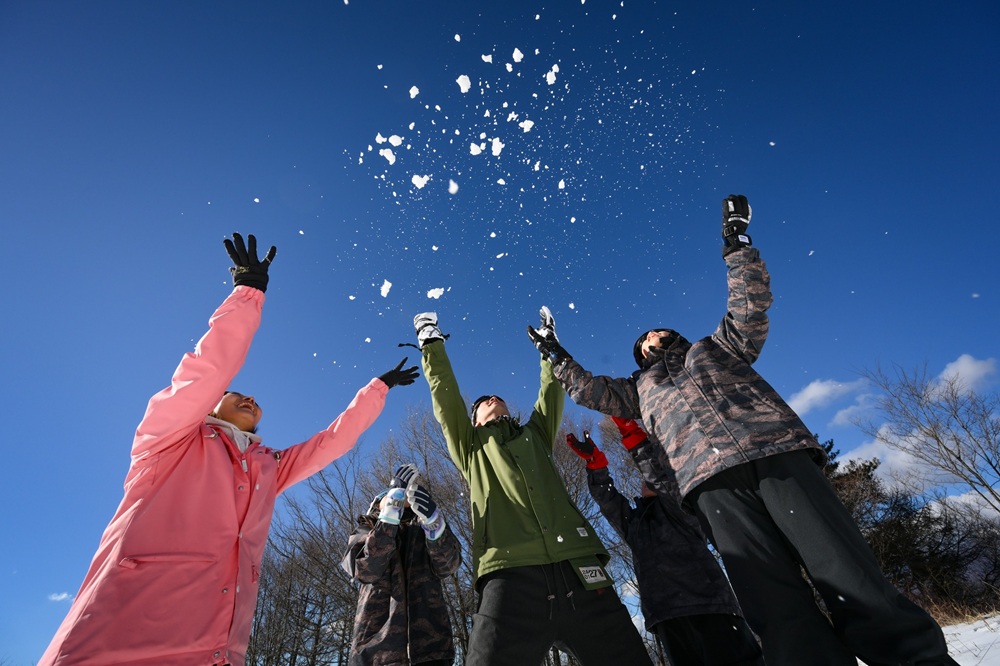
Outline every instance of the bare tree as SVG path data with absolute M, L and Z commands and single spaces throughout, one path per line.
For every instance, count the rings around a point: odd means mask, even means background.
M 928 377 L 926 369 L 911 372 L 897 366 L 892 374 L 879 368 L 862 373 L 881 392 L 876 403 L 879 419 L 856 423 L 864 432 L 892 449 L 905 453 L 919 464 L 919 481 L 924 488 L 952 485 L 967 489 L 978 496 L 988 506 L 1000 515 L 1000 394 L 976 392 L 957 376 L 934 380 Z

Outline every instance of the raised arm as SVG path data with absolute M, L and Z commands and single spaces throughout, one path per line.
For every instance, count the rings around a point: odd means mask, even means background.
M 436 313 L 428 312 L 415 315 L 414 324 L 422 354 L 422 361 L 424 376 L 429 386 L 435 416 L 442 429 L 452 460 L 466 478 L 468 474 L 468 459 L 473 439 L 473 426 L 444 346 L 444 337 L 438 326 Z
M 589 431 L 585 431 L 582 442 L 572 433 L 567 434 L 567 445 L 586 463 L 588 486 L 591 495 L 610 524 L 624 540 L 627 536 L 629 523 L 632 512 L 630 502 L 615 487 L 607 469 L 608 463 L 605 455 L 591 438 Z
M 746 231 L 753 211 L 743 195 L 731 195 L 723 201 L 723 235 L 725 242 L 723 253 L 728 269 L 727 279 L 728 293 L 727 313 L 713 335 L 713 339 L 731 353 L 751 364 L 757 360 L 768 335 L 769 323 L 767 312 L 772 302 L 769 273 L 756 248 L 751 247 L 751 240 Z
M 139 466 L 183 441 L 181 435 L 197 425 L 212 411 L 242 366 L 259 323 L 268 279 L 268 269 L 277 249 L 272 246 L 263 261 L 258 260 L 256 252 L 256 238 L 248 235 L 249 247 L 245 246 L 241 235 L 234 233 L 232 241 L 225 239 L 225 246 L 234 264 L 231 269 L 235 289 L 209 319 L 209 328 L 196 345 L 194 351 L 185 354 L 173 375 L 170 385 L 150 398 L 145 414 L 136 431 L 132 451 L 133 465 Z
M 596 377 L 582 368 L 562 346 L 555 334 L 555 322 L 547 307 L 543 306 L 540 311 L 543 323 L 537 330 L 528 325 L 528 335 L 542 355 L 543 361 L 548 361 L 554 375 L 565 390 L 577 404 L 610 415 L 625 415 L 631 418 L 639 418 L 638 395 L 632 380 Z

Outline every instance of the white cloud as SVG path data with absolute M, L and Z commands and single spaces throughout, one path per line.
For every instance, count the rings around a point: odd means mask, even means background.
M 938 377 L 939 381 L 959 380 L 969 390 L 981 390 L 990 384 L 997 370 L 996 365 L 996 359 L 992 358 L 984 360 L 978 360 L 968 354 L 962 354 L 958 359 L 946 365 Z
M 796 413 L 802 416 L 814 409 L 823 407 L 830 404 L 837 399 L 841 397 L 863 389 L 866 385 L 866 380 L 857 380 L 853 382 L 841 382 L 834 380 L 815 380 L 799 391 L 792 395 L 788 403 Z
M 70 599 L 70 595 L 66 592 L 60 593 L 54 593 L 47 596 L 50 601 L 57 602 L 65 601 Z

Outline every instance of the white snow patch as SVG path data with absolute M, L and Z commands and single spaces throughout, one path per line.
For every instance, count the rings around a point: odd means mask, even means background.
M 392 286 L 392 283 L 387 280 L 384 280 L 383 284 L 380 289 L 381 297 L 386 298 Z
M 559 71 L 559 67 L 556 63 L 545 75 L 544 77 L 548 85 L 553 85 L 556 81 L 556 75 Z

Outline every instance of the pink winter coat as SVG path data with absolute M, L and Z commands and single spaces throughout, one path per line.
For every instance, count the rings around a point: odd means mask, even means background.
M 349 450 L 382 411 L 388 387 L 377 378 L 360 390 L 346 410 L 324 431 L 301 443 L 281 451 L 253 443 L 242 454 L 223 430 L 204 422 L 242 366 L 258 324 L 265 295 L 257 289 L 239 286 L 210 318 L 210 329 L 180 363 L 169 387 L 152 397 L 135 435 L 124 498 L 105 532 L 82 585 L 66 617 L 38 666 L 141 664 L 164 666 L 224 664 L 243 666 L 256 601 L 261 558 L 266 543 L 276 495 L 318 471 Z

